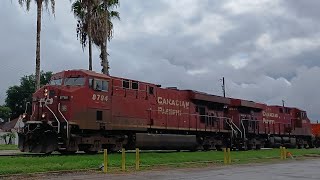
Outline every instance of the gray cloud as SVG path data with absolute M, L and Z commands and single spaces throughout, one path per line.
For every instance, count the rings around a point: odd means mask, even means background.
M 115 22 L 115 36 L 109 47 L 112 75 L 126 77 L 161 84 L 165 86 L 177 86 L 183 89 L 193 89 L 222 95 L 219 79 L 224 76 L 227 81 L 227 96 L 242 98 L 273 104 L 281 104 L 281 100 L 285 99 L 287 106 L 296 106 L 307 110 L 314 121 L 320 117 L 318 110 L 320 94 L 314 93 L 320 85 L 317 78 L 320 74 L 319 47 L 320 43 L 318 1 L 314 0 L 300 2 L 279 0 L 268 0 L 254 1 L 236 0 L 218 1 L 204 0 L 200 2 L 191 0 L 171 0 L 151 1 L 137 0 L 133 2 L 128 0 L 122 0 L 120 10 L 122 21 Z M 0 103 L 4 103 L 5 91 L 8 86 L 18 83 L 21 76 L 34 72 L 35 28 L 35 7 L 28 12 L 18 6 L 15 1 L 0 1 L 0 20 L 2 26 L 0 30 L 0 39 L 4 42 L 0 46 L 0 82 Z M 87 53 L 82 51 L 81 47 L 76 38 L 74 18 L 70 11 L 70 3 L 66 1 L 57 1 L 56 17 L 50 16 L 44 11 L 42 38 L 42 70 L 55 72 L 65 69 L 87 69 Z M 94 50 L 94 70 L 100 72 L 99 52 Z

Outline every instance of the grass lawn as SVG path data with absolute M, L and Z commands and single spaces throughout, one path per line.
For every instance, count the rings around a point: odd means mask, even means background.
M 60 155 L 42 156 L 12 157 L 0 157 L 0 175 L 27 173 L 42 172 L 55 171 L 72 170 L 97 169 L 103 162 L 103 154 L 98 154 L 96 155 L 78 155 L 64 156 Z M 142 168 L 166 165 L 172 167 L 188 167 L 190 162 L 200 162 L 211 161 L 219 164 L 223 164 L 223 152 L 211 151 L 207 152 L 144 152 L 140 154 L 140 160 Z M 274 158 L 278 159 L 280 155 L 280 149 L 275 149 L 273 150 L 247 151 L 235 152 L 231 152 L 231 156 L 235 164 L 236 163 L 243 163 L 256 162 L 257 160 L 264 161 L 264 159 Z M 109 164 L 108 168 L 112 171 L 117 171 L 121 169 L 121 153 L 117 154 L 108 154 Z M 307 154 L 320 154 L 320 149 L 312 149 L 308 150 L 302 149 L 291 149 L 290 152 L 295 156 L 301 156 Z M 133 168 L 135 164 L 135 153 L 126 153 L 126 165 Z
M 0 144 L 0 151 L 3 150 L 18 150 L 18 149 L 17 145 L 13 145 L 9 144 L 11 145 L 6 145 Z

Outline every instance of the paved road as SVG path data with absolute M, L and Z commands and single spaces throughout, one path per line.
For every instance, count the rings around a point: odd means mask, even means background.
M 164 179 L 177 180 L 187 179 L 194 180 L 192 179 L 203 180 L 271 180 L 316 180 L 320 179 L 320 160 L 291 161 L 277 164 L 253 165 L 238 166 L 218 167 L 210 167 L 198 169 L 169 170 L 163 171 L 150 171 L 142 172 L 131 174 L 115 174 L 111 175 L 97 174 L 87 174 L 83 173 L 73 174 L 67 174 L 54 176 L 44 177 L 40 178 L 50 179 L 69 180 L 73 179 L 80 180 L 98 180 L 103 179 L 120 180 L 124 179 L 129 180 L 160 180 Z

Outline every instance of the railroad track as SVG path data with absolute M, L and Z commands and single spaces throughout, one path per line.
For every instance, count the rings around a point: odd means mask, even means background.
M 57 152 L 52 153 L 52 154 L 36 153 L 24 153 L 17 151 L 12 152 L 8 151 L 0 151 L 0 157 L 31 157 L 35 156 L 33 157 L 46 156 L 62 156 L 65 154 L 61 154 Z M 77 153 L 72 155 L 75 155 L 84 154 L 81 152 Z M 71 154 L 70 156 L 72 156 Z
M 1 154 L 1 151 L 0 153 L 0 157 L 21 157 L 36 156 L 45 156 L 45 154 L 34 154 L 20 153 L 12 154 L 8 154 L 4 153 L 6 154 Z

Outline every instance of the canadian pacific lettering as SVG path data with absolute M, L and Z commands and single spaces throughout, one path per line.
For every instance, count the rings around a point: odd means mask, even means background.
M 263 111 L 262 113 L 263 117 L 263 123 L 268 124 L 274 124 L 275 122 L 275 120 L 267 119 L 265 119 L 270 117 L 273 118 L 279 118 L 279 115 L 275 113 L 271 113 Z
M 190 103 L 185 101 L 170 99 L 165 98 L 161 97 L 158 97 L 157 100 L 158 105 L 159 105 L 158 109 L 158 113 L 161 114 L 176 116 L 181 116 L 182 114 L 182 109 L 184 109 L 188 110 L 190 106 Z
M 168 115 L 181 116 L 182 113 L 181 110 L 170 109 L 166 109 L 162 107 L 158 107 L 158 111 L 159 113 Z
M 159 105 L 168 105 L 173 106 L 182 107 L 186 109 L 189 109 L 190 103 L 185 101 L 176 100 L 163 98 L 162 97 L 158 97 L 157 101 Z

